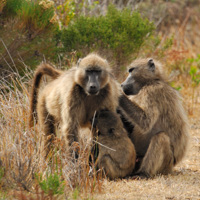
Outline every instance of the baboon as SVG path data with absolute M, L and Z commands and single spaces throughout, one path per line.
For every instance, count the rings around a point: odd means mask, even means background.
M 137 173 L 138 175 L 150 177 L 160 173 L 165 174 L 169 173 L 177 163 L 181 161 L 186 151 L 188 143 L 188 137 L 189 139 L 187 117 L 183 108 L 179 93 L 169 85 L 167 79 L 162 71 L 162 67 L 160 63 L 151 59 L 138 59 L 131 64 L 128 70 L 129 74 L 125 81 L 121 85 L 124 92 L 128 97 L 124 95 L 121 96 L 119 102 L 122 113 L 134 126 L 133 130 L 130 134 L 131 139 L 135 146 L 137 156 L 142 159 L 141 164 Z
M 97 160 L 97 164 L 98 168 L 103 168 L 106 174 L 110 179 L 121 178 L 131 174 L 133 171 L 135 166 L 136 154 L 134 146 L 132 142 L 128 136 L 127 133 L 123 127 L 123 125 L 119 115 L 115 112 L 112 112 L 107 110 L 103 110 L 98 113 L 96 127 L 98 131 L 98 140 L 99 146 L 98 144 L 99 154 Z
M 31 114 L 36 113 L 35 108 L 37 105 L 37 111 L 39 122 L 42 127 L 46 139 L 45 140 L 46 153 L 49 152 L 53 136 L 55 136 L 55 132 L 56 124 L 58 123 L 61 130 L 62 137 L 66 143 L 70 146 L 74 141 L 78 141 L 78 132 L 80 127 L 85 127 L 90 126 L 90 120 L 93 116 L 95 112 L 101 109 L 109 109 L 115 112 L 119 102 L 119 97 L 121 92 L 121 88 L 110 72 L 109 65 L 107 61 L 96 54 L 90 54 L 78 62 L 77 65 L 66 71 L 61 73 L 52 67 L 51 69 L 43 67 L 39 68 L 36 72 L 34 79 L 32 96 L 31 97 Z M 42 75 L 49 75 L 55 79 L 48 83 L 37 96 L 37 93 Z

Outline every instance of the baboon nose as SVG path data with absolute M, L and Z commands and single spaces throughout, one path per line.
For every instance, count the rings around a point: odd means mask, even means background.
M 93 90 L 97 88 L 96 87 L 95 85 L 91 85 L 90 88 L 91 89 Z
M 98 93 L 99 89 L 97 86 L 92 84 L 92 85 L 89 86 L 89 91 L 88 92 L 92 95 L 94 95 Z

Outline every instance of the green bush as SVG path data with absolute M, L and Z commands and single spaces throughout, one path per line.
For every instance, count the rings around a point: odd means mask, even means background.
M 28 1 L 24 0 L 22 4 L 21 9 L 17 12 L 19 17 L 20 17 L 22 23 L 26 28 L 30 28 L 34 30 L 38 30 L 38 31 L 50 28 L 53 24 L 51 22 L 52 17 L 53 19 L 54 14 L 54 10 L 53 1 L 51 4 L 47 4 L 46 1 L 43 1 L 44 2 L 42 5 L 42 1 L 39 1 L 40 0 L 32 1 Z
M 144 41 L 148 39 L 153 32 L 154 28 L 154 25 L 146 19 L 143 19 L 138 12 L 131 12 L 131 10 L 127 8 L 121 10 L 117 10 L 112 4 L 108 8 L 107 14 L 104 16 L 100 16 L 96 17 L 92 16 L 81 16 L 73 21 L 69 25 L 66 29 L 62 31 L 61 36 L 61 40 L 64 46 L 64 51 L 69 52 L 76 50 L 79 56 L 85 56 L 82 54 L 86 54 L 91 51 L 102 51 L 108 53 L 113 56 L 112 60 L 114 59 L 117 66 L 121 65 L 126 61 L 128 61 L 131 55 L 138 53 L 139 49 L 143 45 Z
M 6 4 L 4 8 L 3 9 L 3 14 L 7 16 L 12 16 L 16 15 L 18 10 L 21 8 L 22 4 L 24 1 L 25 0 L 6 0 Z
M 0 74 L 6 70 L 10 71 L 12 65 L 16 65 L 17 70 L 20 74 L 24 74 L 24 66 L 26 65 L 32 68 L 39 64 L 44 58 L 56 62 L 58 57 L 57 50 L 56 30 L 58 29 L 58 24 L 54 8 L 54 2 L 46 0 L 41 1 L 39 0 L 4 0 L 3 3 L 0 3 L 0 10 L 2 7 L 2 19 L 0 16 L 0 32 L 1 38 L 5 45 L 0 41 L 0 54 L 3 54 L 0 57 Z M 8 51 L 10 54 L 9 56 Z
M 36 0 L 32 1 L 26 0 L 7 0 L 5 5 L 3 9 L 3 12 L 4 16 L 17 16 L 20 18 L 20 22 L 22 26 L 26 29 L 36 30 L 38 31 L 52 27 L 53 25 L 56 21 L 56 17 L 53 16 L 55 15 L 54 8 L 54 2 L 52 1 L 42 0 L 44 1 Z
M 58 173 L 56 172 L 52 174 L 46 173 L 46 179 L 43 179 L 41 173 L 40 175 L 36 175 L 37 180 L 39 184 L 39 185 L 43 191 L 47 194 L 54 195 L 59 194 L 63 194 L 64 192 L 64 181 L 61 180 L 61 175 Z

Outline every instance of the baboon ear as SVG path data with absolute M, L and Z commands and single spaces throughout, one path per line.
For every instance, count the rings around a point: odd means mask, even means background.
M 149 69 L 153 72 L 155 71 L 155 65 L 153 59 L 151 58 L 148 62 Z
M 78 67 L 82 59 L 83 58 L 79 58 L 77 62 L 77 67 Z

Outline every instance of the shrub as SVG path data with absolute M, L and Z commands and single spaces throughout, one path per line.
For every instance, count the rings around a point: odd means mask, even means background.
M 49 0 L 4 0 L 2 5 L 0 2 L 0 10 L 3 5 L 2 16 L 5 17 L 1 19 L 0 26 L 0 33 L 1 37 L 0 46 L 0 52 L 3 56 L 0 56 L 0 74 L 4 74 L 5 69 L 10 71 L 10 70 L 14 65 L 21 74 L 24 68 L 24 63 L 29 66 L 33 67 L 43 60 L 45 55 L 45 59 L 57 60 L 57 47 L 56 42 L 55 33 L 58 27 L 57 19 L 54 8 L 54 2 Z
M 7 16 L 12 16 L 16 15 L 18 10 L 20 9 L 22 4 L 24 1 L 25 0 L 3 0 L 4 3 L 5 1 L 5 7 L 3 9 L 3 13 Z
M 54 10 L 54 3 L 53 1 L 45 0 L 39 1 L 41 0 L 33 0 L 35 1 L 27 0 L 3 0 L 3 3 L 0 4 L 0 7 L 3 7 L 3 15 L 7 17 L 10 16 L 16 16 L 20 18 L 20 23 L 25 26 L 26 30 L 28 27 L 29 29 L 38 30 L 42 30 L 46 28 L 48 28 L 53 25 L 52 24 L 56 22 L 56 16 Z
M 56 7 L 57 14 L 59 18 L 61 25 L 66 26 L 68 25 L 71 20 L 71 18 L 72 20 L 75 14 L 75 9 L 78 4 L 76 4 L 74 0 L 64 0 L 63 3 L 62 3 Z
M 153 32 L 155 26 L 146 19 L 143 19 L 138 12 L 131 12 L 131 10 L 127 8 L 120 11 L 113 6 L 111 4 L 108 8 L 107 14 L 104 16 L 100 16 L 96 17 L 92 16 L 81 16 L 69 24 L 68 28 L 63 30 L 61 36 L 61 40 L 64 46 L 64 51 L 69 52 L 76 50 L 79 56 L 84 56 L 80 53 L 86 54 L 91 51 L 101 51 L 106 52 L 107 55 L 114 57 L 115 63 L 119 66 L 129 59 L 132 54 L 136 55 L 144 42 Z
M 43 179 L 41 174 L 37 176 L 37 179 L 42 190 L 47 194 L 55 195 L 58 194 L 63 194 L 64 192 L 64 181 L 61 181 L 61 175 L 55 172 L 56 173 L 51 174 L 50 172 L 50 174 L 46 173 L 46 179 Z
M 18 15 L 20 18 L 23 25 L 27 28 L 40 31 L 41 30 L 51 27 L 54 21 L 55 21 L 54 12 L 54 2 L 52 1 L 42 0 L 44 1 L 35 0 L 37 1 L 23 1 L 22 5 L 20 10 L 17 11 Z

